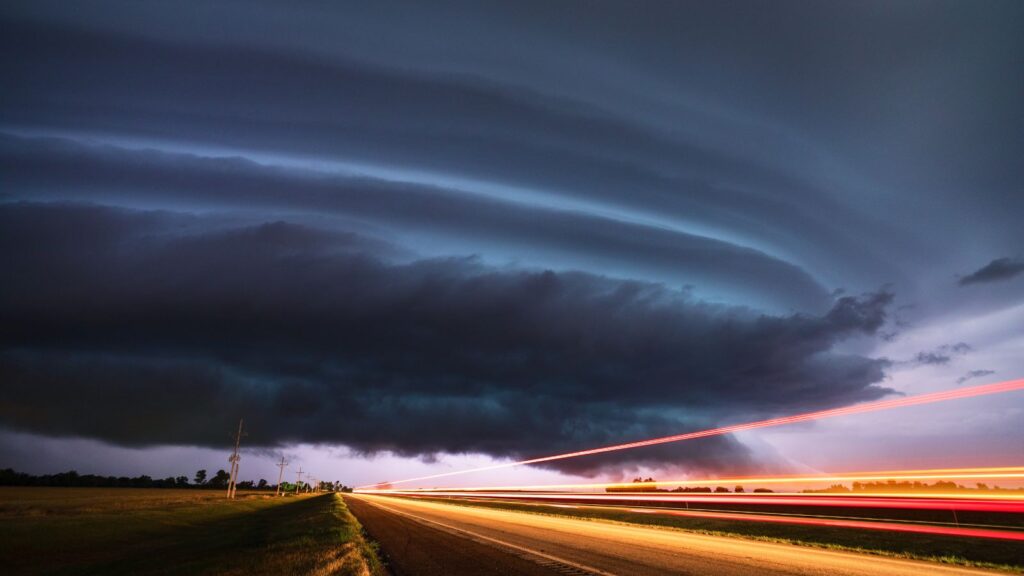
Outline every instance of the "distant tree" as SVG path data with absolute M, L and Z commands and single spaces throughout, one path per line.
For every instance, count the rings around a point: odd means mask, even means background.
M 260 478 L 258 482 L 256 487 L 259 489 L 266 489 L 268 486 L 268 482 L 264 479 Z
M 715 492 L 718 493 L 727 493 L 730 491 L 726 488 L 721 486 L 719 486 L 715 488 Z
M 247 481 L 237 482 L 237 488 L 239 489 L 250 490 L 254 488 L 254 483 L 251 479 Z
M 773 490 L 764 488 L 757 488 L 752 491 L 755 493 L 773 493 Z
M 224 470 L 220 468 L 217 472 L 214 477 L 210 479 L 207 485 L 213 488 L 226 488 L 229 480 L 230 480 L 230 474 Z
M 101 476 L 89 474 L 84 475 L 71 471 L 37 476 L 18 472 L 10 468 L 0 469 L 0 486 L 27 486 L 60 487 L 66 486 L 91 487 L 179 488 L 190 486 L 188 478 L 183 476 L 154 479 L 147 475 L 132 477 Z M 196 484 L 213 488 L 225 487 L 229 477 L 228 473 L 221 470 L 207 482 L 207 470 L 201 470 L 196 473 Z M 341 483 L 324 481 L 321 485 L 322 489 L 348 492 L 353 489 Z M 253 481 L 239 482 L 239 488 L 249 488 L 253 487 L 274 488 L 262 479 L 258 484 Z M 286 492 L 294 492 L 296 486 L 282 481 L 282 489 Z M 303 489 L 307 488 L 309 484 L 303 483 Z M 1024 492 L 1023 488 L 1019 491 Z
M 802 492 L 809 493 L 847 493 L 851 490 L 842 484 L 831 484 L 828 488 L 824 489 L 806 489 Z
M 744 493 L 745 491 L 743 486 L 739 485 L 738 485 L 734 488 L 734 492 L 737 493 Z
M 652 476 L 645 479 L 642 477 L 635 477 L 630 485 L 624 485 L 610 486 L 606 488 L 606 492 L 651 492 L 664 491 L 658 489 L 656 481 Z

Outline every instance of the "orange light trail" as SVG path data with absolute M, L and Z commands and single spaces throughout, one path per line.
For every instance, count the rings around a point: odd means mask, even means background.
M 512 462 L 498 464 L 360 486 L 355 489 L 361 490 L 385 484 L 391 485 L 491 470 L 501 469 L 629 449 L 715 436 L 744 431 L 835 417 L 946 401 L 1016 391 L 1024 389 L 1024 379 L 1010 381 L 880 401 L 758 421 L 614 445 Z
M 787 495 L 765 494 L 695 494 L 691 493 L 657 494 L 646 493 L 600 494 L 489 492 L 484 493 L 444 492 L 429 493 L 415 492 L 393 492 L 385 495 L 423 498 L 442 497 L 460 499 L 578 502 L 610 502 L 629 503 L 646 502 L 658 505 L 680 504 L 684 503 L 827 507 L 920 510 L 951 510 L 977 512 L 993 512 L 1019 514 L 1024 513 L 1024 500 L 990 500 L 982 498 L 961 498 L 884 497 L 870 495 L 851 497 L 840 494 L 803 494 Z
M 936 535 L 983 538 L 1018 541 L 1024 541 L 1024 532 L 975 528 L 965 528 L 959 527 L 856 520 L 819 518 L 807 518 L 787 516 L 753 515 L 723 512 L 637 509 L 631 509 L 632 512 L 651 514 L 661 514 L 719 519 L 792 524 L 825 527 L 865 529 Z
M 712 486 L 721 485 L 802 484 L 865 481 L 905 481 L 995 479 L 1024 480 L 1024 467 L 988 467 L 982 468 L 938 469 L 856 472 L 845 472 L 816 475 L 788 475 L 768 477 L 737 477 L 654 481 L 648 482 L 559 484 L 497 486 L 416 488 L 397 490 L 360 489 L 363 493 L 386 493 L 395 492 L 412 493 L 417 492 L 426 493 L 444 491 L 462 491 L 466 492 L 478 490 L 503 491 L 594 489 L 655 487 L 660 486 Z

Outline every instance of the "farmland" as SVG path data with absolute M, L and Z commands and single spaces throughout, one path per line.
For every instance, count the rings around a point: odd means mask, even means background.
M 0 563 L 8 574 L 266 574 L 322 574 L 367 575 L 382 571 L 370 546 L 362 539 L 361 528 L 338 495 L 332 494 L 276 498 L 264 492 L 239 492 L 237 500 L 226 500 L 222 491 L 162 489 L 0 487 Z

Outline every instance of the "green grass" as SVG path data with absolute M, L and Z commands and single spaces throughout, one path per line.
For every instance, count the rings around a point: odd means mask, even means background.
M 162 574 L 244 574 L 375 575 L 383 572 L 373 548 L 364 540 L 361 528 L 338 495 L 275 498 L 264 493 L 240 493 L 237 500 L 227 501 L 220 491 L 77 488 L 0 488 L 0 563 L 5 574 Z
M 553 516 L 562 516 L 683 530 L 711 535 L 736 537 L 874 554 L 1009 571 L 1019 573 L 1024 569 L 1024 547 L 1020 542 L 944 536 L 937 536 L 865 530 L 737 521 L 640 513 L 614 508 L 582 505 L 573 509 L 508 501 L 453 500 L 437 498 L 433 500 L 451 504 L 492 508 Z M 846 510 L 825 508 L 817 512 L 823 515 L 842 515 Z

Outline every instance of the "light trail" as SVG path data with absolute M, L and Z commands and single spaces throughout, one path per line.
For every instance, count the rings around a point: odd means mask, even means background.
M 415 517 L 428 524 L 431 520 L 472 537 L 480 534 L 494 538 L 513 539 L 516 543 L 569 558 L 586 559 L 593 566 L 612 573 L 723 574 L 782 572 L 806 574 L 883 575 L 897 574 L 931 576 L 941 573 L 980 573 L 984 570 L 962 569 L 924 562 L 815 549 L 806 547 L 755 541 L 743 538 L 744 527 L 778 528 L 756 532 L 795 542 L 862 543 L 864 537 L 874 533 L 876 546 L 899 552 L 915 551 L 940 557 L 958 547 L 978 553 L 973 559 L 995 561 L 998 553 L 1009 559 L 1024 540 L 1024 532 L 1008 525 L 958 524 L 950 513 L 947 522 L 930 522 L 926 525 L 888 524 L 878 518 L 849 518 L 829 516 L 778 518 L 801 530 L 784 529 L 787 523 L 769 524 L 777 518 L 754 518 L 758 524 L 744 523 L 745 518 L 720 517 L 730 511 L 706 511 L 718 526 L 704 526 L 701 518 L 667 515 L 644 508 L 628 513 L 629 507 L 618 508 L 629 515 L 629 522 L 605 522 L 589 512 L 549 509 L 547 514 L 529 514 L 504 508 L 483 507 L 359 494 L 355 497 Z M 977 544 L 997 545 L 992 555 L 982 556 Z M 418 534 L 404 531 L 396 535 L 396 546 Z M 740 538 L 722 536 L 732 533 Z M 782 516 L 773 512 L 764 516 Z
M 788 475 L 768 477 L 733 477 L 706 479 L 667 480 L 646 482 L 594 483 L 460 487 L 417 488 L 397 490 L 403 492 L 467 491 L 482 490 L 500 491 L 521 490 L 565 490 L 651 487 L 664 486 L 708 486 L 782 484 L 814 484 L 835 482 L 878 481 L 966 480 L 995 479 L 1024 480 L 1024 467 L 984 467 L 980 468 L 961 468 L 848 472 L 814 475 Z M 390 493 L 396 490 L 360 489 L 367 493 Z
M 617 502 L 667 504 L 697 503 L 706 504 L 732 504 L 755 505 L 890 509 L 915 510 L 931 510 L 1010 513 L 1015 514 L 1024 513 L 1024 500 L 991 500 L 964 498 L 886 497 L 869 496 L 855 497 L 810 494 L 792 495 L 701 494 L 687 493 L 653 495 L 649 493 L 609 494 L 548 494 L 505 492 L 470 493 L 456 492 L 425 493 L 417 492 L 391 492 L 387 496 L 406 496 L 420 498 L 445 497 L 450 498 L 518 500 L 522 501 Z
M 631 512 L 650 514 L 662 514 L 678 516 L 790 524 L 824 527 L 864 529 L 935 535 L 984 538 L 1019 541 L 1024 541 L 1024 532 L 975 528 L 963 528 L 959 527 L 858 520 L 795 517 L 789 516 L 756 515 L 722 512 L 670 510 L 630 509 Z
M 501 469 L 590 455 L 714 436 L 744 431 L 835 417 L 946 401 L 1016 391 L 1024 389 L 1024 379 L 1009 381 L 868 403 L 824 410 L 674 435 L 524 460 L 491 465 L 423 476 L 359 486 L 355 490 L 362 490 L 384 485 L 393 485 L 470 473 Z

